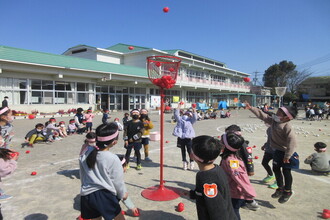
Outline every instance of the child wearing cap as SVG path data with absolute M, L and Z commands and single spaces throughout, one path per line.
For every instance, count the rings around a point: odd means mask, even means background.
M 229 132 L 221 136 L 223 137 L 221 139 L 224 150 L 221 155 L 222 159 L 220 165 L 224 170 L 227 175 L 230 188 L 230 192 L 233 208 L 238 219 L 240 219 L 239 209 L 244 206 L 250 209 L 249 206 L 255 207 L 255 210 L 259 208 L 258 204 L 255 201 L 256 193 L 253 187 L 250 182 L 244 162 L 239 155 L 239 151 L 242 147 L 245 141 L 243 137 L 233 132 Z
M 200 171 L 196 175 L 196 189 L 190 191 L 190 199 L 196 199 L 196 204 L 198 219 L 212 219 L 233 220 L 237 219 L 233 209 L 227 177 L 223 169 L 214 163 L 215 160 L 221 152 L 221 146 L 220 141 L 212 137 L 204 135 L 196 137 L 192 140 L 192 149 L 191 154 L 198 166 Z
M 183 104 L 179 103 L 177 108 L 174 112 L 174 116 L 177 123 L 176 126 L 173 131 L 173 135 L 177 137 L 177 147 L 181 149 L 181 153 L 183 165 L 183 170 L 187 170 L 188 166 L 188 162 L 186 158 L 186 150 L 190 158 L 190 170 L 194 170 L 194 161 L 190 156 L 191 154 L 192 140 L 195 136 L 195 132 L 193 126 L 193 124 L 197 121 L 197 117 L 196 108 L 193 108 L 193 112 L 187 111 L 181 116 L 180 115 L 180 109 L 182 105 Z
M 72 135 L 72 134 L 76 133 L 77 129 L 75 122 L 75 119 L 70 119 L 69 122 L 67 129 L 67 131 L 68 135 Z
M 140 120 L 140 113 L 138 109 L 132 109 L 131 114 L 132 120 L 128 121 L 124 129 L 124 136 L 126 152 L 125 157 L 125 158 L 128 164 L 129 160 L 132 149 L 134 149 L 136 157 L 137 157 L 137 165 L 136 169 L 139 170 L 143 169 L 142 168 L 141 161 L 141 155 L 140 150 L 142 147 L 142 136 L 144 132 L 144 126 L 142 122 Z
M 145 157 L 145 161 L 149 162 L 153 161 L 149 158 L 149 145 L 150 131 L 154 126 L 148 115 L 148 111 L 145 109 L 141 109 L 140 114 L 140 120 L 143 122 L 144 126 L 144 130 L 145 128 L 142 138 L 142 144 L 144 148 Z
M 328 175 L 330 174 L 330 159 L 328 155 L 326 153 L 326 149 L 327 145 L 325 143 L 321 142 L 318 142 L 314 144 L 314 149 L 316 152 L 307 157 L 304 162 L 306 164 L 310 164 L 312 171 L 316 172 L 316 173 Z
M 60 121 L 59 124 L 59 133 L 61 137 L 67 137 L 67 131 L 65 126 L 65 122 L 64 121 Z
M 88 109 L 87 112 L 87 114 L 85 114 L 86 124 L 86 130 L 87 132 L 91 132 L 92 130 L 93 122 L 93 118 L 96 116 L 92 113 L 92 109 Z
M 292 127 L 290 121 L 294 119 L 298 113 L 296 108 L 292 107 L 281 107 L 277 110 L 276 114 L 270 115 L 265 113 L 260 109 L 253 107 L 247 102 L 245 102 L 246 108 L 250 110 L 258 118 L 262 120 L 271 127 L 271 131 L 270 146 L 275 150 L 273 156 L 273 169 L 278 187 L 275 192 L 275 193 L 270 196 L 273 198 L 277 198 L 279 203 L 284 203 L 289 201 L 293 194 L 292 188 L 293 178 L 291 173 L 291 169 L 299 168 L 299 156 L 295 151 L 297 147 L 297 141 Z

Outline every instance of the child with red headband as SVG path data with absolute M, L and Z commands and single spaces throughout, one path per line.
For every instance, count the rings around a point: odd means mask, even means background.
M 109 151 L 112 148 L 118 143 L 118 126 L 114 123 L 110 123 L 108 124 L 102 124 L 96 128 L 96 145 L 87 149 L 85 153 L 79 157 L 81 188 L 81 218 L 88 219 L 112 219 L 121 220 L 125 219 L 121 212 L 121 208 L 119 204 L 119 200 L 126 199 L 128 195 L 125 185 L 122 165 L 117 155 L 116 155 Z
M 64 121 L 60 121 L 59 124 L 59 133 L 61 137 L 67 137 L 68 135 L 67 134 L 67 130 L 65 124 L 65 122 Z
M 310 155 L 310 156 L 305 159 L 304 163 L 306 164 L 310 164 L 312 170 L 317 173 L 320 174 L 329 175 L 330 173 L 330 159 L 328 155 L 326 153 L 326 149 L 327 145 L 325 143 L 321 142 L 318 142 L 314 144 L 314 150 L 317 152 Z
M 233 208 L 238 220 L 240 218 L 239 209 L 242 207 L 247 205 L 248 201 L 255 202 L 254 199 L 256 197 L 256 193 L 253 187 L 250 182 L 248 174 L 243 160 L 239 155 L 239 151 L 242 147 L 245 141 L 243 137 L 233 132 L 229 132 L 221 136 L 223 137 L 221 140 L 224 147 L 224 151 L 221 155 L 222 159 L 220 165 L 224 170 L 227 175 L 230 188 L 230 192 Z M 254 208 L 258 206 L 258 204 L 254 204 Z
M 9 148 L 9 146 L 14 135 L 12 121 L 13 123 L 12 111 L 7 107 L 2 107 L 4 108 L 0 108 L 0 118 L 2 122 L 0 128 L 0 139 L 2 140 L 0 144 L 0 147 L 3 148 Z
M 190 191 L 190 199 L 196 199 L 196 204 L 198 219 L 211 219 L 234 220 L 236 219 L 231 200 L 229 186 L 226 174 L 223 169 L 214 163 L 215 160 L 220 153 L 221 149 L 220 141 L 210 136 L 203 135 L 193 138 L 192 143 L 192 148 L 191 157 L 193 157 L 199 167 L 199 171 L 196 176 L 196 189 Z
M 297 147 L 297 143 L 295 135 L 290 123 L 289 122 L 295 118 L 298 112 L 296 108 L 292 107 L 280 107 L 276 113 L 270 116 L 259 109 L 251 106 L 248 102 L 245 101 L 246 109 L 248 109 L 260 119 L 264 121 L 266 124 L 270 124 L 271 131 L 270 146 L 275 150 L 273 156 L 273 171 L 275 175 L 278 188 L 275 193 L 270 196 L 273 198 L 278 198 L 278 203 L 284 203 L 289 201 L 293 194 L 292 188 L 293 178 L 291 173 L 291 169 L 299 167 L 299 157 L 295 150 Z
M 88 134 L 87 132 L 86 138 L 83 145 L 82 144 L 81 150 L 79 155 L 81 156 L 82 155 L 87 151 L 89 147 L 95 147 L 96 145 L 96 133 L 94 132 L 89 132 Z

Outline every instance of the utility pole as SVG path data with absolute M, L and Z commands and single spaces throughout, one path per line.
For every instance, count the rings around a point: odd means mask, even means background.
M 256 71 L 252 73 L 256 74 L 255 75 L 253 79 L 253 83 L 255 87 L 256 86 L 258 81 L 257 74 L 261 72 Z

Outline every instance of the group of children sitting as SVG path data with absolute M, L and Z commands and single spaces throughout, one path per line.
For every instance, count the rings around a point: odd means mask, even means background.
M 220 109 L 220 113 L 219 117 L 218 114 L 217 109 L 210 109 L 205 112 L 204 112 L 201 110 L 197 110 L 197 120 L 203 120 L 212 119 L 216 119 L 217 117 L 224 118 L 229 118 L 231 115 L 231 110 L 229 110 L 226 112 L 222 109 Z

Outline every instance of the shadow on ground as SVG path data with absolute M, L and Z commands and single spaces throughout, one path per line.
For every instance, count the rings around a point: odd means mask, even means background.
M 67 177 L 71 179 L 80 179 L 79 169 L 73 169 L 71 170 L 66 170 L 58 171 L 57 174 L 66 176 Z
M 48 220 L 48 216 L 44 214 L 40 213 L 34 213 L 36 214 L 31 214 L 25 217 L 24 220 Z

